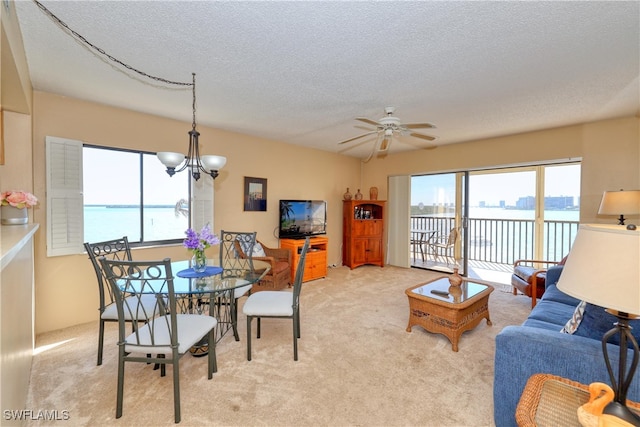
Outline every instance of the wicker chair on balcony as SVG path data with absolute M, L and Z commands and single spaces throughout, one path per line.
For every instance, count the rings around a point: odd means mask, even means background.
M 513 294 L 517 296 L 518 292 L 532 298 L 532 310 L 535 306 L 538 298 L 541 298 L 545 290 L 546 272 L 549 267 L 563 263 L 563 261 L 533 260 L 521 259 L 514 262 L 514 268 L 511 279 L 511 283 L 513 288 Z
M 272 248 L 268 247 L 258 240 L 257 240 L 253 250 L 252 260 L 261 260 L 269 263 L 271 268 L 263 278 L 257 283 L 253 285 L 252 292 L 267 290 L 280 290 L 289 286 L 291 282 L 290 276 L 292 257 L 291 253 L 288 249 L 276 248 Z M 240 245 L 236 244 L 236 249 L 242 258 L 248 258 Z

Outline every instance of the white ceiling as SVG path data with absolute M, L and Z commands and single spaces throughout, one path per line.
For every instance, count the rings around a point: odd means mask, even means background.
M 640 114 L 640 1 L 511 2 L 463 1 L 380 2 L 276 1 L 45 1 L 40 2 L 73 30 L 115 58 L 150 75 L 190 83 L 193 71 L 197 76 L 197 122 L 203 125 L 364 158 L 368 156 L 375 139 L 365 138 L 338 147 L 337 142 L 364 133 L 366 126 L 355 117 L 382 118 L 385 106 L 396 106 L 396 115 L 404 122 L 431 122 L 438 128 L 421 131 L 437 137 L 434 144 L 446 144 L 630 115 Z M 21 27 L 32 82 L 35 89 L 191 122 L 191 89 L 177 88 L 142 78 L 103 58 L 60 28 L 30 0 L 18 0 L 15 5 Z M 413 137 L 393 141 L 391 152 L 416 149 L 429 143 Z

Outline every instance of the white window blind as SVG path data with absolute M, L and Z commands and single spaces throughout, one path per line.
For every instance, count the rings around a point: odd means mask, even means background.
M 62 138 L 46 136 L 46 177 L 47 211 L 47 256 L 56 256 L 83 253 L 83 221 L 82 168 L 82 141 L 71 140 Z

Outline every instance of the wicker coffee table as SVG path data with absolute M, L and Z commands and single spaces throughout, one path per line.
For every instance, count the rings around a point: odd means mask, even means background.
M 459 339 L 463 332 L 475 328 L 485 318 L 489 326 L 491 323 L 488 307 L 489 297 L 494 288 L 487 282 L 474 279 L 462 278 L 462 285 L 458 287 L 451 287 L 447 276 L 410 288 L 405 291 L 408 297 L 410 314 L 407 328 L 407 332 L 411 332 L 413 325 L 419 325 L 429 332 L 443 334 L 451 341 L 453 351 L 457 352 Z

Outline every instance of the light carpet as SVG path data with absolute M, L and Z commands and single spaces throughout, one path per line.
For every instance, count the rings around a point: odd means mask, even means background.
M 465 332 L 459 342 L 459 352 L 453 352 L 449 340 L 442 335 L 429 333 L 417 326 L 407 333 L 408 303 L 405 289 L 443 275 L 423 270 L 386 267 L 363 266 L 353 270 L 346 267 L 330 268 L 327 278 L 304 283 L 301 296 L 301 338 L 299 342 L 299 361 L 293 362 L 291 321 L 283 319 L 263 319 L 261 340 L 253 339 L 253 361 L 246 361 L 246 319 L 239 308 L 240 343 L 229 332 L 217 345 L 218 371 L 210 381 L 206 376 L 206 359 L 184 355 L 180 366 L 182 426 L 216 425 L 225 426 L 493 426 L 493 363 L 496 335 L 507 325 L 522 323 L 530 311 L 530 298 L 509 294 L 501 284 L 490 296 L 491 327 L 483 320 L 474 330 Z M 122 419 L 115 419 L 117 350 L 117 328 L 115 324 L 107 325 L 103 366 L 96 366 L 98 321 L 40 335 L 37 339 L 27 409 L 68 411 L 70 419 L 63 421 L 29 421 L 28 426 L 168 426 L 174 423 L 171 367 L 164 378 L 146 364 L 128 363 L 125 372 L 125 395 Z

